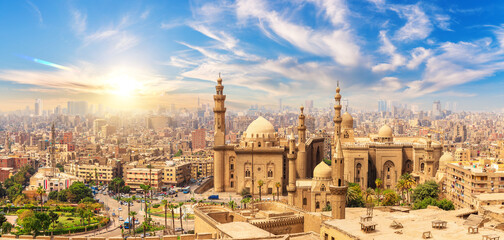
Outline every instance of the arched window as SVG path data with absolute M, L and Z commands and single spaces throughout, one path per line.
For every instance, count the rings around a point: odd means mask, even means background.
M 325 191 L 325 186 L 326 185 L 322 184 L 320 190 L 321 191 Z
M 320 204 L 317 200 L 316 204 L 315 208 L 316 206 L 316 209 L 318 209 L 320 208 Z
M 421 163 L 420 168 L 422 169 L 420 169 L 422 173 L 424 171 L 425 165 L 424 163 Z
M 250 169 L 246 169 L 245 172 L 245 177 L 250 177 L 251 175 Z
M 270 168 L 270 170 L 268 170 L 267 176 L 270 178 L 274 177 L 273 176 L 273 172 Z
M 261 147 L 261 142 L 258 142 L 258 147 Z
M 338 179 L 338 186 L 342 186 L 341 183 L 341 179 Z
M 303 198 L 303 205 L 307 205 L 307 198 Z
M 356 183 L 360 182 L 361 174 L 360 176 L 361 172 L 362 165 L 360 164 L 362 163 L 358 163 L 356 166 L 356 170 L 355 181 Z

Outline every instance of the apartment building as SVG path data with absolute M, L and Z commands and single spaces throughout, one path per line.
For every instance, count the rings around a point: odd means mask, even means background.
M 125 176 L 125 182 L 126 186 L 130 186 L 132 192 L 142 192 L 140 185 L 149 185 L 150 184 L 152 188 L 156 191 L 162 186 L 163 182 L 162 183 L 163 177 L 163 169 L 157 168 L 131 168 L 126 171 Z
M 164 167 L 163 180 L 163 184 L 168 187 L 173 186 L 180 186 L 188 182 L 191 178 L 191 164 L 186 162 L 183 163 L 179 162 L 170 162 Z
M 471 159 L 471 153 L 470 149 L 461 148 L 457 148 L 455 152 L 454 157 L 456 161 L 470 161 Z
M 98 163 L 93 164 L 79 165 L 76 166 L 77 173 L 76 176 L 83 179 L 87 180 L 91 180 L 100 184 L 109 184 L 115 176 L 119 176 L 118 168 L 117 165 L 101 165 Z
M 191 164 L 191 177 L 192 179 L 196 179 L 206 177 L 213 176 L 214 166 L 214 162 L 212 157 L 202 156 L 181 156 L 180 158 L 176 158 L 173 160 L 177 161 L 186 162 Z
M 480 159 L 482 160 L 473 162 L 467 161 L 462 162 L 448 163 L 446 166 L 445 174 L 446 178 L 444 183 L 445 187 L 445 194 L 446 198 L 452 201 L 456 207 L 461 208 L 467 207 L 476 208 L 478 204 L 477 195 L 485 193 L 504 193 L 504 164 L 498 164 L 486 159 Z

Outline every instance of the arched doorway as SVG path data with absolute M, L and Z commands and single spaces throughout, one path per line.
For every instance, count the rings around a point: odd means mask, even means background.
M 385 163 L 383 166 L 383 175 L 384 187 L 388 189 L 390 189 L 394 187 L 395 186 L 396 174 L 395 164 L 391 161 L 389 160 L 385 162 Z

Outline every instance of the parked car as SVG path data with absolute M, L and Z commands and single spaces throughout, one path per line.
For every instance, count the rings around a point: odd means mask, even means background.
M 123 217 L 119 216 L 119 221 L 124 221 Z
M 210 200 L 218 200 L 219 199 L 219 195 L 211 195 L 207 198 Z
M 122 211 L 122 208 L 120 207 L 119 206 L 118 211 Z

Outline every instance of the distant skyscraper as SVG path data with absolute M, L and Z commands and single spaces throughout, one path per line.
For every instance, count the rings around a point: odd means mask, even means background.
M 304 106 L 307 112 L 308 110 L 308 112 L 312 111 L 313 107 L 313 100 L 305 100 L 305 106 Z
M 279 110 L 282 111 L 282 100 L 280 97 L 279 102 Z
M 442 113 L 441 108 L 441 104 L 439 100 L 433 102 L 432 110 L 432 114 L 433 118 L 438 118 L 440 117 Z
M 88 103 L 85 101 L 69 101 L 67 104 L 67 108 L 68 114 L 73 115 L 79 115 L 83 116 L 87 114 L 88 110 Z
M 380 99 L 379 101 L 378 99 L 378 111 L 381 112 L 387 112 L 388 108 L 387 110 L 387 101 L 385 100 Z
M 43 104 L 41 99 L 36 99 L 35 102 L 35 110 L 34 114 L 37 116 L 41 116 L 43 111 Z

